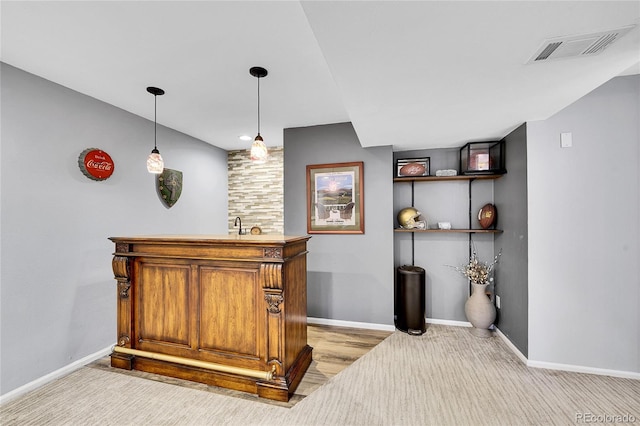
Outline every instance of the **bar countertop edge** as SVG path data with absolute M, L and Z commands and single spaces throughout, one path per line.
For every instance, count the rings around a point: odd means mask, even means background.
M 131 243 L 148 242 L 182 244 L 180 243 L 203 244 L 214 244 L 218 243 L 227 244 L 234 244 L 238 243 L 249 244 L 289 244 L 298 241 L 306 241 L 312 237 L 308 235 L 301 236 L 279 235 L 249 235 L 240 235 L 236 234 L 226 235 L 190 234 L 160 234 L 156 235 L 141 235 L 121 237 L 108 237 L 113 242 Z

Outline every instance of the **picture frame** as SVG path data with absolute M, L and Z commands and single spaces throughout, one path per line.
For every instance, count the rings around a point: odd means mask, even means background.
M 396 164 L 396 177 L 401 178 L 410 178 L 426 176 L 430 176 L 430 157 L 423 157 L 419 158 L 413 158 L 397 159 Z
M 346 162 L 344 163 L 306 165 L 307 211 L 307 233 L 312 234 L 364 234 L 364 162 Z

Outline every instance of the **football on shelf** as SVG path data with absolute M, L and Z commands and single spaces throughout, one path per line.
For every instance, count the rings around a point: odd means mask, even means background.
M 496 207 L 491 203 L 485 205 L 479 210 L 478 215 L 478 220 L 480 225 L 482 229 L 486 229 L 490 228 L 494 224 L 496 220 L 497 212 Z
M 424 175 L 426 171 L 426 167 L 422 164 L 418 163 L 409 163 L 402 166 L 399 170 L 399 176 L 420 176 Z

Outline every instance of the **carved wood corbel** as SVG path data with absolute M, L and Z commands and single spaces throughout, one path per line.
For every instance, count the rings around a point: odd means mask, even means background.
M 115 279 L 117 280 L 118 292 L 120 299 L 126 299 L 129 297 L 130 281 L 130 276 L 129 257 L 119 256 L 115 255 L 112 261 L 112 267 Z
M 283 289 L 282 278 L 282 264 L 278 263 L 262 263 L 260 266 L 260 277 L 262 284 L 263 288 L 268 289 Z

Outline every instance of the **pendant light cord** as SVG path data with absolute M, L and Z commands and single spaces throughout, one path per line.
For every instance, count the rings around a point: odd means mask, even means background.
M 157 150 L 157 95 L 154 94 L 154 149 Z
M 257 84 L 258 91 L 257 96 L 257 100 L 258 124 L 258 136 L 260 133 L 260 77 L 258 77 L 257 80 L 258 81 Z

